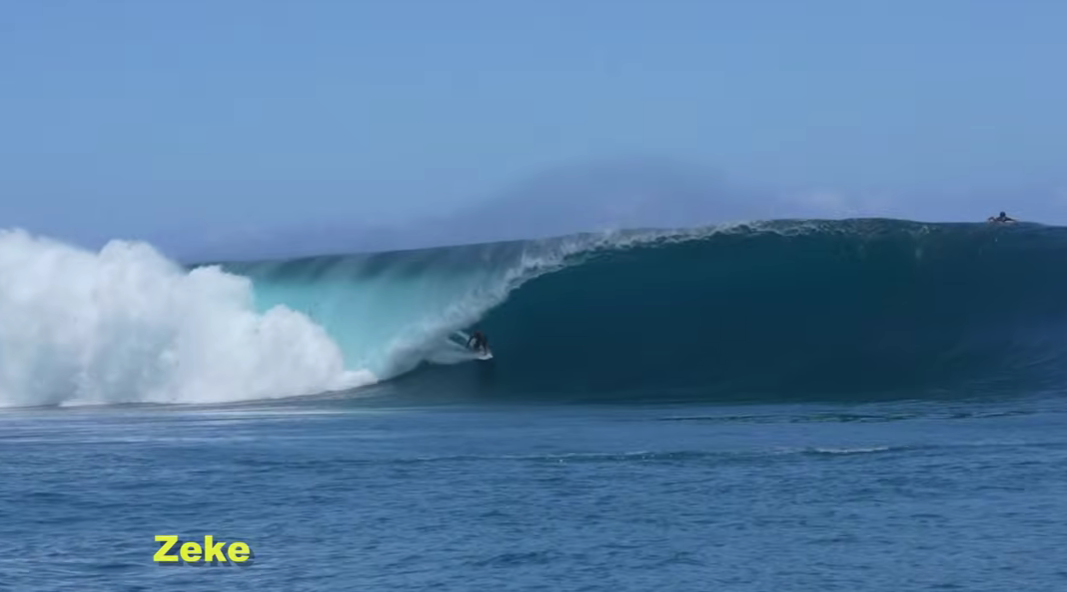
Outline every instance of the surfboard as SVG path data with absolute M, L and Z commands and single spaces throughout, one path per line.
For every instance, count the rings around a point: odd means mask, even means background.
M 468 334 L 461 330 L 458 330 L 449 335 L 449 341 L 465 351 L 471 351 L 466 345 L 470 337 Z M 491 351 L 487 351 L 485 352 L 472 352 L 477 360 L 484 361 L 493 359 L 493 355 Z

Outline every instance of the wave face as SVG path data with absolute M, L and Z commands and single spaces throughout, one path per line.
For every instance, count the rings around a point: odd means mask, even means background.
M 1058 270 L 1067 253 L 1067 231 L 1034 225 L 926 224 L 889 220 L 783 221 L 682 232 L 639 232 L 393 253 L 361 257 L 331 257 L 227 267 L 254 278 L 263 307 L 284 304 L 306 312 L 336 338 L 350 365 L 389 379 L 405 373 L 399 384 L 413 390 L 480 392 L 541 398 L 559 396 L 697 398 L 774 394 L 782 396 L 866 392 L 910 393 L 949 390 L 1047 389 L 1062 384 L 1066 347 L 1061 336 L 1067 309 L 1067 281 Z M 455 364 L 472 358 L 446 342 L 447 333 L 476 324 L 488 334 L 495 357 L 492 363 Z
M 1062 267 L 1067 258 L 1067 231 L 1037 226 L 933 225 L 884 220 L 858 220 L 839 222 L 782 222 L 600 251 L 575 265 L 527 284 L 485 318 L 483 326 L 493 341 L 497 367 L 489 383 L 506 390 L 583 395 L 721 398 L 729 395 L 796 396 L 868 393 L 916 394 L 940 390 L 999 391 L 1006 389 L 1053 389 L 1064 384 L 1067 352 L 1067 277 Z
M 928 224 L 888 220 L 781 221 L 684 231 L 639 231 L 389 253 L 181 267 L 167 261 L 146 245 L 115 243 L 93 254 L 15 232 L 0 237 L 0 405 L 31 405 L 88 402 L 214 402 L 290 396 L 353 388 L 392 378 L 400 393 L 484 393 L 496 397 L 717 400 L 737 396 L 783 397 L 880 392 L 911 396 L 944 390 L 973 392 L 1059 388 L 1065 378 L 1067 283 L 1059 268 L 1067 256 L 1067 230 L 1032 225 Z M 471 353 L 449 342 L 448 335 L 477 325 L 489 335 L 495 359 L 474 363 Z

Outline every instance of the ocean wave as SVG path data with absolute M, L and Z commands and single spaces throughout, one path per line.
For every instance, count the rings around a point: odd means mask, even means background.
M 145 244 L 115 241 L 96 254 L 13 230 L 0 235 L 0 406 L 127 402 L 204 403 L 276 398 L 351 389 L 386 380 L 408 393 L 463 392 L 497 397 L 685 400 L 869 392 L 906 393 L 1058 388 L 1064 377 L 1067 280 L 1058 269 L 1067 254 L 1066 230 L 1033 225 L 933 224 L 889 220 L 755 222 L 686 230 L 630 230 L 559 238 L 373 254 L 328 256 L 287 260 L 178 266 Z M 448 336 L 476 326 L 487 332 L 495 359 L 482 363 Z
M 20 231 L 0 232 L 0 406 L 74 405 L 137 402 L 174 403 L 202 403 L 269 398 L 351 388 L 377 380 L 369 371 L 346 370 L 341 352 L 325 331 L 301 313 L 279 306 L 259 313 L 253 308 L 252 281 L 208 267 L 188 271 L 167 260 L 147 244 L 112 242 L 96 254 Z

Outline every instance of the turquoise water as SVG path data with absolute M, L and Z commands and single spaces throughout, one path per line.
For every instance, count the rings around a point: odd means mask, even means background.
M 1067 514 L 1067 343 L 1067 230 L 1034 225 L 930 224 L 890 220 L 768 222 L 684 231 L 638 231 L 391 253 L 187 266 L 168 261 L 146 245 L 114 243 L 94 254 L 17 232 L 0 232 L 0 590 L 458 590 L 735 590 L 846 591 L 1067 589 L 1062 521 Z M 162 535 L 246 543 L 254 560 L 238 565 L 160 565 L 153 561 Z M 495 358 L 484 362 L 449 342 L 449 334 L 476 327 L 487 333 Z
M 658 400 L 788 399 L 802 401 L 813 395 L 872 393 L 910 397 L 945 391 L 1015 392 L 1057 388 L 1067 381 L 1067 278 L 1061 264 L 1067 257 L 1067 229 L 1033 225 L 929 224 L 890 220 L 784 221 L 671 233 L 643 232 L 381 254 L 229 265 L 225 268 L 253 277 L 261 307 L 285 304 L 311 314 L 339 341 L 352 368 L 366 368 L 380 377 L 404 376 L 406 387 L 432 392 L 476 389 L 497 398 L 614 400 L 650 396 Z M 448 332 L 478 326 L 486 332 L 497 355 L 492 376 L 475 382 L 469 369 L 440 363 L 411 375 L 408 371 L 438 354 Z

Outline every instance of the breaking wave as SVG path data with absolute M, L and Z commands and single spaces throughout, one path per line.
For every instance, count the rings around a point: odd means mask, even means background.
M 444 391 L 527 397 L 681 397 L 713 400 L 733 393 L 805 396 L 813 393 L 1058 388 L 1064 378 L 1067 283 L 1059 269 L 1067 253 L 1067 230 L 1033 225 L 929 224 L 892 220 L 778 221 L 681 231 L 633 231 L 410 251 L 181 267 L 142 243 L 113 242 L 96 254 L 13 230 L 0 236 L 0 406 L 135 402 L 202 403 L 283 397 L 350 389 L 386 380 L 405 393 Z M 489 335 L 495 360 L 480 363 L 448 336 L 477 325 Z

